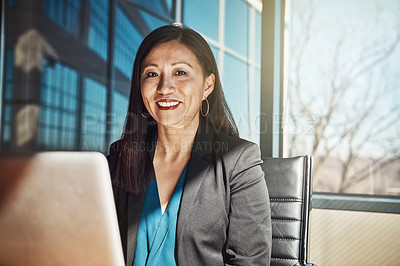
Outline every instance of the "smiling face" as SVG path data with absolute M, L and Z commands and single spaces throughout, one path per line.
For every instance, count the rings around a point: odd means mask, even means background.
M 188 47 L 178 41 L 175 40 L 157 45 L 150 52 L 143 61 L 140 80 L 141 88 L 141 92 L 144 104 L 149 113 L 160 125 L 168 127 L 181 128 L 189 125 L 194 126 L 198 125 L 199 110 L 201 103 L 212 91 L 214 87 L 215 78 L 214 73 L 207 77 L 203 73 L 202 68 L 195 55 Z

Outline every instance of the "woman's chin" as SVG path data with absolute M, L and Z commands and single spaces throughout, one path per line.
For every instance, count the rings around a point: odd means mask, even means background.
M 158 125 L 161 126 L 168 128 L 178 129 L 189 128 L 195 126 L 197 126 L 199 121 L 197 116 L 176 117 L 172 117 L 170 116 L 166 118 L 161 116 L 162 117 L 157 117 L 156 122 L 157 120 Z

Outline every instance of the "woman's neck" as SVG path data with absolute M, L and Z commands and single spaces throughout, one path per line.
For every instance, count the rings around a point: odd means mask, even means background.
M 173 127 L 167 127 L 162 125 L 158 125 L 158 133 L 157 144 L 156 149 L 158 154 L 164 157 L 165 155 L 165 159 L 177 157 L 187 154 L 191 152 L 192 147 L 199 124 L 198 120 L 179 128 Z

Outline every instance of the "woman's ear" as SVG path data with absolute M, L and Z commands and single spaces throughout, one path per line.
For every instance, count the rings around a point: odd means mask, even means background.
M 214 90 L 215 80 L 215 76 L 212 72 L 207 78 L 206 76 L 205 85 L 204 94 L 203 99 L 207 98 L 212 92 Z

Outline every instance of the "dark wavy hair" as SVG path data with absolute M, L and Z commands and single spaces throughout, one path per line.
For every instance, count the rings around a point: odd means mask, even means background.
M 114 185 L 119 186 L 131 193 L 136 194 L 146 191 L 154 173 L 153 165 L 148 150 L 155 147 L 154 136 L 157 130 L 156 122 L 150 118 L 145 107 L 141 94 L 141 89 L 140 78 L 142 67 L 142 62 L 152 49 L 159 44 L 174 40 L 178 41 L 186 46 L 194 53 L 202 68 L 203 74 L 206 77 L 213 73 L 215 76 L 215 83 L 213 92 L 208 97 L 210 110 L 206 118 L 207 123 L 213 127 L 215 131 L 222 131 L 229 135 L 238 136 L 238 130 L 226 102 L 224 94 L 222 90 L 220 79 L 216 62 L 210 47 L 202 36 L 194 30 L 176 25 L 167 25 L 156 29 L 149 34 L 143 41 L 138 49 L 134 63 L 129 101 L 129 105 L 125 123 L 124 131 L 120 140 L 112 145 L 110 149 L 110 153 L 114 152 L 119 156 L 111 156 L 110 169 L 112 173 Z

